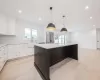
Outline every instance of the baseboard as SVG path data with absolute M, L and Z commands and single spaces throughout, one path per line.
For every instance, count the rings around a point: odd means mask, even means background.
M 27 58 L 35 55 L 33 53 L 32 55 L 24 56 L 20 57 L 7 60 L 7 62 L 8 62 L 21 59 Z
M 8 61 L 6 61 L 1 70 L 0 73 L 2 72 L 7 62 Z

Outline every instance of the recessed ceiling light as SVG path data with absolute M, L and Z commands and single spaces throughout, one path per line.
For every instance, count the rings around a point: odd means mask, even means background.
M 94 25 L 93 25 L 94 27 L 96 26 Z
M 90 8 L 87 6 L 86 5 L 85 10 L 88 10 Z
M 90 17 L 91 20 L 93 17 Z
M 39 19 L 40 20 L 42 20 L 41 16 Z
M 22 11 L 22 10 L 18 10 L 18 11 L 21 15 Z

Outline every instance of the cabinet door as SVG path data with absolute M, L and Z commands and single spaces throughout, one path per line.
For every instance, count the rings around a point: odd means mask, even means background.
M 0 50 L 0 61 L 1 63 L 4 59 L 3 56 L 3 52 L 1 47 Z
M 19 49 L 20 53 L 20 57 L 25 56 L 26 56 L 27 50 L 27 44 L 20 44 L 19 48 L 20 46 L 20 51 Z
M 34 53 L 34 48 L 28 47 L 28 53 L 26 54 L 30 55 L 33 55 Z
M 29 55 L 33 55 L 34 53 L 34 43 L 29 43 L 28 45 L 28 49 Z
M 0 14 L 0 34 L 6 34 L 7 27 L 7 23 L 6 16 L 2 14 Z
M 5 63 L 7 60 L 7 56 L 8 58 L 7 51 L 7 47 L 5 46 L 3 47 L 1 47 L 2 56 Z
M 0 50 L 0 56 L 2 60 L 3 61 L 7 60 L 6 59 L 5 47 L 1 47 Z
M 4 65 L 7 60 L 7 49 L 6 51 L 7 47 L 5 45 L 4 47 L 0 47 L 0 71 L 1 71 Z
M 8 45 L 8 59 L 11 59 L 16 58 L 20 56 L 19 45 Z
M 15 35 L 15 26 L 16 20 L 12 18 L 7 18 L 7 34 L 10 35 Z
M 20 57 L 31 55 L 33 54 L 33 48 L 28 46 L 28 44 L 20 44 Z

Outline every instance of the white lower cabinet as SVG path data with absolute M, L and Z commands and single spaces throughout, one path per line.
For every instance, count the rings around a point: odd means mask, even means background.
M 8 59 L 7 48 L 6 46 L 2 46 L 1 48 L 0 46 L 0 71 L 1 71 L 7 60 Z
M 27 56 L 27 53 L 30 53 L 28 52 L 28 48 L 27 44 L 20 44 L 20 56 Z
M 19 46 L 20 45 L 8 45 L 8 59 L 13 59 L 18 57 L 19 55 L 20 57 Z
M 12 59 L 18 58 L 30 55 L 33 55 L 34 54 L 34 50 L 33 46 L 28 46 L 28 44 L 12 44 L 10 45 L 6 45 L 2 47 L 0 47 L 0 71 L 1 71 L 3 67 L 7 60 Z
M 17 44 L 15 45 L 8 45 L 8 59 L 12 59 L 26 56 L 31 55 L 32 55 L 34 50 L 33 49 L 35 48 L 30 48 L 29 49 L 28 44 Z
M 31 55 L 33 54 L 33 49 L 35 48 L 28 47 L 28 44 L 21 44 L 20 47 L 20 57 Z

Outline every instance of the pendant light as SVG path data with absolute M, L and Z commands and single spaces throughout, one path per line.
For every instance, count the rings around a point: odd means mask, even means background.
M 56 29 L 55 25 L 52 23 L 52 20 L 51 23 L 48 24 L 47 29 L 47 30 L 52 31 Z M 54 8 L 50 7 L 51 15 L 52 18 L 52 9 Z
M 61 16 L 63 17 L 63 26 L 64 26 L 61 30 L 61 32 L 67 32 L 67 29 L 65 27 L 64 20 L 65 16 Z

